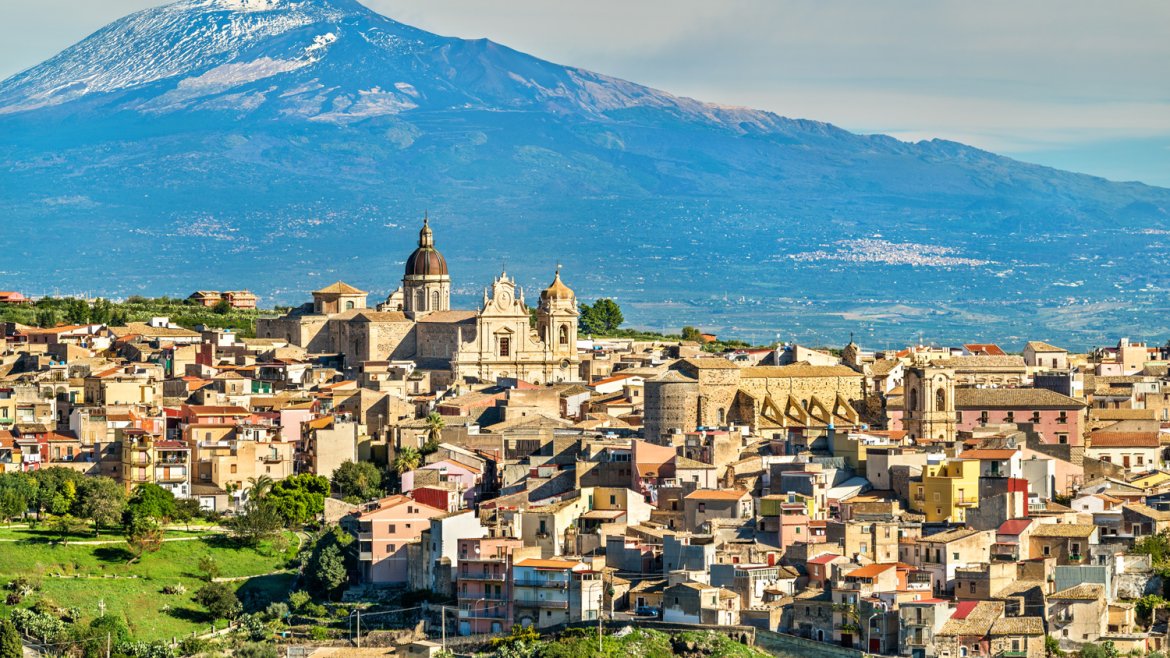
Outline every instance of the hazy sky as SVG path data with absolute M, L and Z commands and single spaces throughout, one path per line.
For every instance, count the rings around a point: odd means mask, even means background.
M 587 3 L 539 0 L 361 0 L 391 18 L 446 35 L 486 37 L 543 58 L 595 70 L 706 101 L 768 109 L 787 116 L 825 120 L 856 132 L 882 132 L 906 139 L 937 137 L 953 139 L 1029 161 L 1110 177 L 1170 186 L 1170 1 L 1164 0 L 833 0 L 591 0 Z M 0 0 L 0 78 L 36 64 L 124 13 L 165 2 L 154 0 Z

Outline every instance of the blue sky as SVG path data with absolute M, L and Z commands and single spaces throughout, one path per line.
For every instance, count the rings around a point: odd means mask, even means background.
M 591 69 L 707 101 L 772 110 L 783 115 L 828 121 L 855 132 L 881 132 L 905 139 L 948 138 L 1034 162 L 1121 180 L 1137 180 L 1170 187 L 1170 3 L 1165 0 L 964 0 L 837 0 L 828 3 L 803 0 L 596 0 L 572 3 L 537 0 L 361 0 L 392 18 L 438 33 L 466 37 L 486 37 L 543 58 Z M 0 3 L 0 78 L 36 64 L 124 13 L 162 3 L 157 0 L 6 0 Z

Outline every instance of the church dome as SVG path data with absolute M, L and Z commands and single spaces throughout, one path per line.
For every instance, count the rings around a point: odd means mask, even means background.
M 405 277 L 428 276 L 448 276 L 448 270 L 445 258 L 435 249 L 433 233 L 429 226 L 429 219 L 424 219 L 424 225 L 420 231 L 419 244 L 418 248 L 406 259 L 405 272 Z
M 563 283 L 560 276 L 560 271 L 558 267 L 553 283 L 541 293 L 541 301 L 547 300 L 551 301 L 555 300 L 572 301 L 575 299 L 575 294 L 570 288 Z

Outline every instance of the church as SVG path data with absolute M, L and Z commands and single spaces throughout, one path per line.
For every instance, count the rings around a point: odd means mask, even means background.
M 561 280 L 559 267 L 551 284 L 541 292 L 533 325 L 523 290 L 505 272 L 496 277 L 477 310 L 452 310 L 450 306 L 451 279 L 445 258 L 437 249 L 428 218 L 424 220 L 416 250 L 406 259 L 402 284 L 374 309 L 367 307 L 368 293 L 340 281 L 312 293 L 314 300 L 278 317 L 257 320 L 257 337 L 283 339 L 314 354 L 338 354 L 347 370 L 356 369 L 364 361 L 414 361 L 419 368 L 430 370 L 435 383 L 492 382 L 502 377 L 514 377 L 536 384 L 577 381 L 580 361 L 577 352 L 578 310 L 574 292 Z

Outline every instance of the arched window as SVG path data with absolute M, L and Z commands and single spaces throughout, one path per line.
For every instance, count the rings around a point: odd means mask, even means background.
M 504 357 L 510 356 L 510 337 L 506 336 L 500 336 L 499 339 L 499 356 Z
M 910 409 L 913 411 L 918 411 L 918 400 L 917 389 L 911 389 L 909 403 L 910 401 Z
M 432 292 L 431 301 L 431 306 L 430 310 L 434 311 L 439 310 L 439 302 L 440 296 L 438 290 Z
M 718 420 L 718 424 L 721 426 L 725 424 L 725 418 L 726 414 L 724 408 L 719 408 L 717 414 Z
M 418 290 L 415 296 L 416 297 L 415 308 L 414 310 L 419 311 L 423 310 L 425 299 L 424 293 L 422 290 Z
M 345 305 L 345 309 L 348 311 L 348 310 L 352 310 L 356 307 L 353 301 L 347 301 Z
M 936 411 L 941 412 L 946 411 L 946 397 L 945 390 L 941 387 L 936 390 Z
M 559 344 L 563 346 L 568 345 L 569 341 L 569 329 L 568 325 L 563 325 L 560 327 L 559 338 Z

